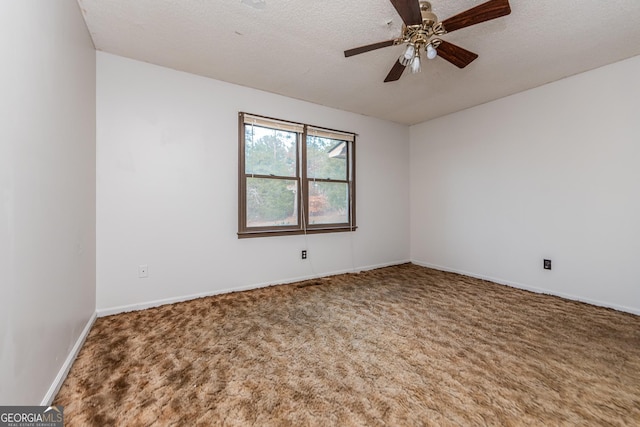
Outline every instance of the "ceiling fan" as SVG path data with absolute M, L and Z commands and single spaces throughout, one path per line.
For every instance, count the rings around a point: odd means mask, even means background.
M 399 80 L 406 67 L 410 66 L 413 73 L 421 72 L 421 56 L 423 51 L 428 59 L 433 59 L 439 56 L 460 68 L 464 68 L 477 58 L 476 54 L 439 38 L 445 34 L 463 28 L 510 14 L 511 10 L 508 0 L 491 0 L 453 16 L 443 21 L 438 21 L 437 17 L 431 10 L 431 5 L 428 1 L 418 0 L 390 0 L 404 22 L 402 35 L 398 38 L 350 49 L 344 52 L 345 58 L 381 48 L 395 45 L 406 44 L 406 48 L 383 81 L 387 82 Z

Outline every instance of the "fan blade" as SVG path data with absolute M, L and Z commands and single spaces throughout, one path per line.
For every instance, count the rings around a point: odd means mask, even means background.
M 407 26 L 414 25 L 418 25 L 422 23 L 422 15 L 420 11 L 420 7 L 419 0 L 389 0 L 395 8 L 402 19 Z
M 450 32 L 473 25 L 507 15 L 511 13 L 510 5 L 508 0 L 491 0 L 487 2 L 456 15 L 447 19 L 442 22 L 446 31 Z
M 394 65 L 393 67 L 385 79 L 384 82 L 388 82 L 395 81 L 399 80 L 404 71 L 406 67 L 406 66 L 402 65 L 398 60 Z
M 444 41 L 442 41 L 437 50 L 439 56 L 444 59 L 448 61 L 454 65 L 460 68 L 464 68 L 477 58 L 478 58 L 478 55 L 451 43 Z
M 356 55 L 381 48 L 392 46 L 396 42 L 395 38 L 394 40 L 390 40 L 376 43 L 355 48 L 344 51 L 345 58 Z

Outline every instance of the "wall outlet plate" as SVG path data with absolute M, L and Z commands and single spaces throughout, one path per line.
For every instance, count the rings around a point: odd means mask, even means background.
M 307 250 L 302 250 L 301 253 L 301 258 L 302 260 L 306 260 L 307 258 Z

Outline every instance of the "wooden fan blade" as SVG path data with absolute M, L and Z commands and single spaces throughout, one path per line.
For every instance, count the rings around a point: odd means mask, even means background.
M 384 82 L 388 82 L 395 81 L 399 80 L 404 71 L 406 67 L 406 66 L 402 65 L 398 60 L 394 65 L 389 73 L 385 79 Z
M 414 25 L 418 25 L 422 23 L 422 15 L 420 11 L 420 7 L 419 0 L 389 0 L 395 8 L 402 19 L 407 26 Z
M 395 39 L 376 43 L 355 48 L 344 51 L 345 58 L 356 55 L 381 48 L 391 46 L 395 43 Z
M 444 41 L 443 40 L 437 49 L 438 56 L 448 61 L 454 65 L 460 68 L 464 68 L 476 59 L 478 55 L 451 43 Z
M 508 0 L 491 0 L 487 2 L 444 20 L 442 23 L 446 31 L 450 32 L 473 25 L 507 15 L 511 13 L 510 5 Z

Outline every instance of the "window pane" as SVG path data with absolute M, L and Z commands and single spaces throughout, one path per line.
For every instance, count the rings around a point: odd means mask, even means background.
M 312 136 L 307 136 L 307 174 L 309 178 L 313 178 L 343 180 L 347 180 L 347 142 L 333 139 Z
M 281 176 L 296 176 L 297 144 L 297 133 L 273 129 L 252 125 L 245 125 L 245 174 L 252 174 L 270 175 Z
M 247 227 L 281 226 L 298 225 L 297 184 L 297 180 L 292 180 L 261 178 L 247 178 L 246 194 L 247 218 Z
M 348 187 L 346 183 L 320 182 L 309 182 L 309 224 L 321 224 L 348 223 L 349 219 Z

